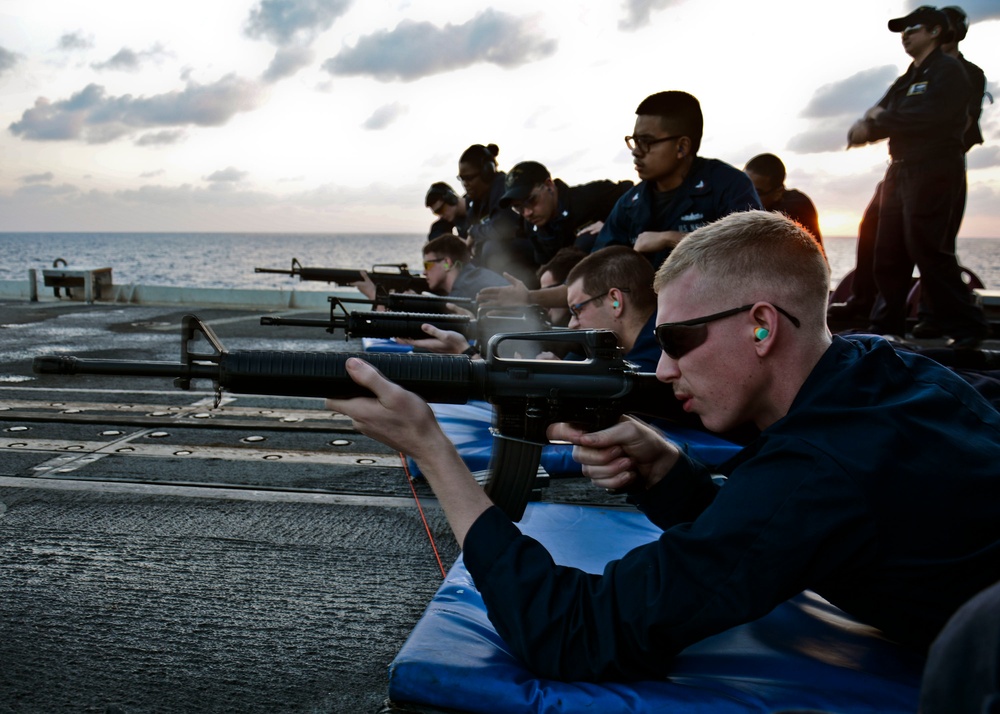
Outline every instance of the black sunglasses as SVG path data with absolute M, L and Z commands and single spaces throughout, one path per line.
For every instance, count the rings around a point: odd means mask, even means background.
M 654 328 L 655 336 L 663 351 L 670 357 L 676 360 L 688 352 L 704 343 L 707 338 L 707 323 L 722 319 L 743 312 L 751 310 L 756 303 L 751 303 L 740 307 L 727 310 L 702 317 L 674 323 L 661 323 Z M 781 314 L 788 318 L 796 328 L 800 327 L 800 321 L 781 307 L 774 305 L 775 309 Z

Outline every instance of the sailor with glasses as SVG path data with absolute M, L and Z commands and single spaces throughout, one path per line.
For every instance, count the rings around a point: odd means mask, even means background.
M 873 197 L 863 215 L 858 234 L 857 257 L 849 294 L 845 302 L 830 304 L 828 315 L 833 325 L 859 318 L 868 318 L 875 303 L 878 291 L 873 273 L 875 244 L 877 238 L 882 182 L 878 183 Z M 986 78 L 982 69 L 966 59 L 959 50 L 959 43 L 966 38 L 970 22 L 964 10 L 956 6 L 947 6 L 940 9 L 949 22 L 952 36 L 940 45 L 942 52 L 955 58 L 962 64 L 972 88 L 968 110 L 967 126 L 962 141 L 966 153 L 976 145 L 984 142 L 979 123 L 984 99 L 988 97 L 992 103 L 993 99 L 986 90 Z M 917 323 L 911 332 L 915 338 L 938 338 L 944 336 L 943 326 L 935 316 L 932 308 L 922 290 Z M 957 235 L 961 226 L 967 195 L 966 181 L 964 175 L 958 185 L 951 211 L 951 218 L 945 238 L 947 250 L 955 252 Z M 911 41 L 915 25 L 904 23 L 902 29 Z
M 468 219 L 465 196 L 459 196 L 451 186 L 443 182 L 434 182 L 428 190 L 425 197 L 425 204 L 437 219 L 432 224 L 428 234 L 428 241 L 440 235 L 456 234 L 463 239 L 467 239 L 468 231 Z
M 644 254 L 656 268 L 684 235 L 732 212 L 762 208 L 760 200 L 749 178 L 740 170 L 722 161 L 698 156 L 703 130 L 703 118 L 698 100 L 692 95 L 678 91 L 667 91 L 648 96 L 636 109 L 637 116 L 633 135 L 625 137 L 640 183 L 619 199 L 593 245 L 595 250 L 611 245 L 626 245 Z
M 656 296 L 652 289 L 653 271 L 647 260 L 632 250 L 623 246 L 611 246 L 590 254 L 574 267 L 566 277 L 567 304 L 570 316 L 569 329 L 609 329 L 614 331 L 627 360 L 647 372 L 655 371 L 660 352 L 654 332 L 656 305 Z
M 472 144 L 461 154 L 458 164 L 458 180 L 465 191 L 469 241 L 475 263 L 494 272 L 512 274 L 531 288 L 538 287 L 535 272 L 538 266 L 534 259 L 532 244 L 524 234 L 521 218 L 508 207 L 500 206 L 500 199 L 505 190 L 505 173 L 499 170 L 497 160 L 499 149 L 496 144 Z
M 733 214 L 687 236 L 656 274 L 657 308 L 655 335 L 663 350 L 657 371 L 684 407 L 715 432 L 750 422 L 760 435 L 715 471 L 725 482 L 645 423 L 627 416 L 609 429 L 586 434 L 569 424 L 551 425 L 547 437 L 575 444 L 574 456 L 597 487 L 620 490 L 663 531 L 658 540 L 632 550 L 597 574 L 559 565 L 541 543 L 526 536 L 485 495 L 437 425 L 427 404 L 356 358 L 346 362 L 347 371 L 377 398 L 329 401 L 328 407 L 351 416 L 362 432 L 414 457 L 433 489 L 463 550 L 464 563 L 482 597 L 491 623 L 513 653 L 541 677 L 572 681 L 662 679 L 670 676 L 674 655 L 703 639 L 759 618 L 807 588 L 890 639 L 922 653 L 961 605 L 1000 578 L 1000 414 L 963 380 L 930 359 L 894 350 L 892 344 L 874 335 L 831 336 L 825 322 L 830 270 L 818 245 L 799 225 L 780 214 L 754 211 Z
M 557 178 L 553 179 L 549 171 L 543 164 L 533 161 L 524 161 L 511 168 L 505 179 L 505 191 L 500 200 L 500 206 L 512 208 L 523 220 L 525 233 L 532 242 L 535 261 L 541 265 L 551 260 L 560 249 L 572 246 L 590 252 L 597 234 L 617 200 L 633 186 L 633 182 L 602 180 L 571 186 Z
M 464 242 L 456 236 L 444 235 L 427 242 L 423 248 L 424 272 L 431 291 L 437 294 L 463 298 L 474 298 L 482 288 L 509 284 L 502 276 L 488 269 L 472 265 L 470 251 Z
M 643 254 L 654 268 L 661 264 L 675 244 L 689 232 L 732 212 L 762 208 L 760 200 L 749 177 L 738 169 L 721 161 L 697 156 L 703 129 L 703 119 L 698 99 L 684 92 L 666 91 L 649 96 L 637 107 L 634 134 L 624 139 L 632 155 L 635 169 L 641 181 L 618 199 L 593 244 L 592 251 L 614 245 L 628 246 Z M 533 289 L 516 283 L 508 287 L 487 289 L 478 299 L 481 305 L 506 305 L 537 304 L 547 308 L 560 307 L 566 303 L 565 288 Z
M 964 281 L 953 243 L 958 226 L 952 220 L 965 186 L 965 133 L 970 121 L 969 110 L 973 90 L 961 62 L 942 51 L 942 45 L 956 36 L 944 11 L 922 5 L 906 16 L 888 21 L 888 30 L 900 33 L 904 51 L 914 59 L 905 73 L 896 80 L 880 101 L 849 128 L 848 146 L 860 146 L 887 138 L 891 161 L 882 184 L 874 256 L 874 280 L 880 295 L 871 313 L 871 332 L 904 336 L 914 266 L 919 270 L 925 317 L 918 333 L 930 328 L 951 338 L 950 346 L 961 349 L 975 348 L 989 332 L 987 320 Z

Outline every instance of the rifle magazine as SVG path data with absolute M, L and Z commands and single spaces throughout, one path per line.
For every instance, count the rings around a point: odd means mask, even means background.
M 486 495 L 514 521 L 519 521 L 523 515 L 538 473 L 543 444 L 503 435 L 494 430 L 494 445 L 489 467 L 490 476 L 485 487 Z

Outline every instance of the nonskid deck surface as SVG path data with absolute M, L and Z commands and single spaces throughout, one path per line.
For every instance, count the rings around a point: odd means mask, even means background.
M 225 394 L 217 409 L 211 385 L 196 382 L 191 392 L 173 388 L 170 379 L 32 375 L 31 358 L 55 352 L 102 359 L 179 360 L 181 316 L 190 309 L 52 303 L 0 303 L 0 598 L 0 712 L 104 711 L 375 712 L 387 696 L 387 668 L 441 582 L 439 559 L 447 569 L 460 552 L 425 482 L 411 484 L 398 453 L 353 431 L 349 421 L 324 410 L 320 399 Z M 360 351 L 361 346 L 310 328 L 266 328 L 259 325 L 259 312 L 215 309 L 195 312 L 210 323 L 228 349 Z M 610 504 L 621 502 L 574 479 L 560 479 L 546 490 L 545 499 Z M 432 546 L 412 492 L 416 492 L 434 541 Z

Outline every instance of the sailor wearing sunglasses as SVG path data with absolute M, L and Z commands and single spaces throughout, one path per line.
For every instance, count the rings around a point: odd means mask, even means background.
M 878 335 L 831 337 L 825 322 L 830 270 L 818 245 L 800 226 L 779 214 L 754 211 L 732 214 L 685 237 L 656 274 L 658 338 L 663 348 L 656 374 L 709 429 L 722 432 L 750 421 L 761 434 L 720 468 L 699 464 L 645 423 L 626 416 L 612 428 L 587 434 L 566 423 L 551 426 L 547 436 L 572 442 L 585 475 L 602 488 L 619 489 L 664 532 L 656 541 L 635 549 L 595 574 L 557 565 L 542 545 L 523 534 L 484 494 L 449 446 L 420 398 L 385 380 L 359 359 L 348 361 L 348 372 L 378 399 L 335 400 L 333 407 L 352 416 L 363 432 L 412 455 L 426 474 L 463 549 L 464 562 L 484 600 L 491 621 L 510 649 L 540 676 L 568 680 L 631 680 L 669 676 L 674 655 L 700 640 L 758 618 L 807 588 L 896 641 L 924 651 L 957 608 L 1000 578 L 1000 414 L 970 386 L 945 367 L 918 355 L 899 352 Z

